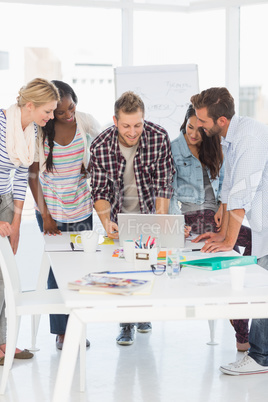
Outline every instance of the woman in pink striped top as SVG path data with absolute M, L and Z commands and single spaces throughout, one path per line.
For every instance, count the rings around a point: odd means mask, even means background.
M 29 184 L 36 203 L 36 217 L 41 231 L 49 235 L 56 235 L 64 231 L 71 231 L 75 232 L 92 229 L 92 211 L 93 207 L 87 178 L 88 158 L 88 146 L 90 139 L 97 136 L 101 130 L 97 121 L 91 115 L 76 111 L 77 97 L 72 88 L 64 82 L 54 80 L 54 85 L 58 88 L 61 98 L 54 113 L 55 118 L 45 127 L 39 128 L 38 132 L 34 162 L 30 168 L 29 175 Z M 58 349 L 62 349 L 68 316 L 62 315 L 50 315 L 50 321 L 51 333 L 57 334 L 56 343 Z M 52 270 L 49 271 L 48 289 L 58 288 Z

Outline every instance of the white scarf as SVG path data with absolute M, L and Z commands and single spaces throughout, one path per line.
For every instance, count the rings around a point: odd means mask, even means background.
M 35 138 L 35 133 L 34 124 L 32 121 L 23 132 L 21 120 L 21 111 L 20 107 L 16 103 L 6 110 L 6 147 L 8 155 L 12 163 L 17 167 L 21 165 L 28 167 L 33 163 L 34 158 Z

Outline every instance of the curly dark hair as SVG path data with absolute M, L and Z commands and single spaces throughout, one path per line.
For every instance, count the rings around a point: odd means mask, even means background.
M 208 137 L 200 126 L 199 130 L 201 134 L 202 138 L 202 142 L 199 149 L 199 157 L 200 161 L 203 165 L 207 166 L 210 171 L 211 178 L 214 180 L 219 175 L 220 169 L 223 163 L 223 154 L 221 145 L 221 141 L 219 136 Z M 196 115 L 195 110 L 192 104 L 190 104 L 186 113 L 184 121 L 179 129 L 185 134 L 186 132 L 187 122 L 189 118 Z
M 42 127 L 43 135 L 43 145 L 47 137 L 49 148 L 49 153 L 47 158 L 45 162 L 47 171 L 53 172 L 53 152 L 55 133 L 55 119 L 50 119 L 44 127 Z M 78 103 L 78 99 L 77 96 L 71 86 L 66 83 L 62 81 L 54 80 L 50 81 L 55 85 L 58 90 L 60 97 L 60 101 L 58 102 L 61 102 L 63 98 L 69 95 L 70 95 L 76 105 Z

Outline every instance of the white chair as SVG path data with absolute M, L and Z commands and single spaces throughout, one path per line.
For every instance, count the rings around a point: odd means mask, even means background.
M 39 291 L 43 291 L 47 289 L 47 281 L 49 273 L 50 268 L 50 264 L 46 253 L 44 251 L 43 253 L 39 274 L 38 281 L 37 280 L 36 290 Z M 36 345 L 36 341 L 41 315 L 33 315 L 31 319 L 31 347 L 28 349 L 32 352 L 35 352 L 41 350 Z
M 12 366 L 15 352 L 20 324 L 20 320 L 22 315 L 40 316 L 40 314 L 69 314 L 70 310 L 65 307 L 58 289 L 23 292 L 21 290 L 20 280 L 16 263 L 8 238 L 4 238 L 0 237 L 0 265 L 3 277 L 5 289 L 6 316 L 7 320 L 7 335 L 5 359 L 0 387 L 0 394 L 4 395 L 8 379 L 9 372 Z M 82 356 L 80 367 L 83 381 L 84 383 L 85 361 L 85 353 L 86 347 L 84 338 L 80 345 L 80 353 Z

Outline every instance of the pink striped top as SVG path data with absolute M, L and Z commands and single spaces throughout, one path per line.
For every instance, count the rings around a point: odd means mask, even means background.
M 90 216 L 92 212 L 92 201 L 90 195 L 89 187 L 86 179 L 81 174 L 81 169 L 84 152 L 84 142 L 81 134 L 78 128 L 74 137 L 71 143 L 65 146 L 60 145 L 54 141 L 53 156 L 53 172 L 47 172 L 46 170 L 40 174 L 40 180 L 45 200 L 51 215 L 57 221 L 66 223 L 69 222 L 78 222 L 84 220 Z M 49 147 L 46 139 L 44 146 L 45 157 L 47 158 L 49 151 Z

